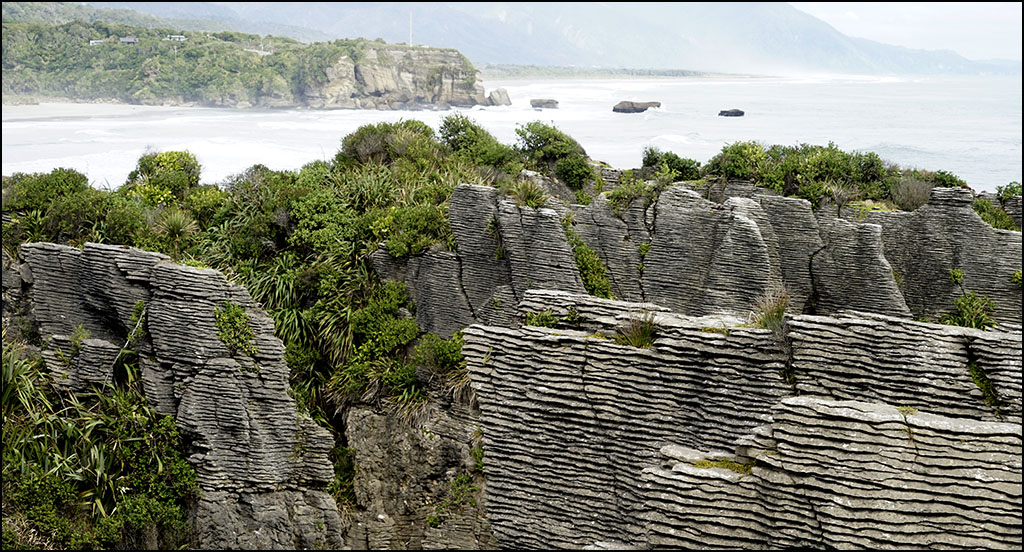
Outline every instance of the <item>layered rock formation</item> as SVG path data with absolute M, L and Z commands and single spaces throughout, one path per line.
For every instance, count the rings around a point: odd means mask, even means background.
M 1019 547 L 1021 540 L 1020 330 L 999 334 L 912 322 L 885 316 L 835 318 L 815 316 L 792 317 L 782 337 L 769 331 L 734 326 L 736 319 L 683 317 L 650 307 L 553 292 L 529 291 L 521 304 L 524 313 L 545 305 L 561 321 L 558 328 L 472 326 L 464 331 L 465 353 L 480 406 L 485 450 L 489 517 L 500 546 L 514 548 L 601 546 L 609 542 L 627 543 L 644 548 Z M 617 344 L 611 338 L 644 312 L 655 312 L 656 338 L 647 350 Z M 987 405 L 968 364 L 990 375 L 999 398 L 997 409 Z M 872 344 L 891 344 L 871 355 Z
M 399 45 L 374 45 L 370 44 L 359 61 L 343 56 L 327 69 L 325 83 L 306 97 L 304 103 L 307 107 L 322 108 L 410 109 L 427 107 L 438 108 L 456 106 L 493 105 L 484 95 L 484 89 L 477 77 L 477 72 L 461 53 L 453 49 L 414 47 Z
M 728 184 L 711 191 L 672 186 L 653 198 L 613 206 L 603 194 L 586 206 L 549 202 L 544 210 L 521 207 L 487 187 L 460 186 L 452 197 L 450 215 L 458 253 L 437 251 L 399 262 L 379 253 L 378 268 L 417 289 L 418 318 L 426 323 L 438 282 L 448 282 L 444 308 L 460 310 L 459 323 L 433 327 L 444 333 L 471 319 L 484 323 L 463 329 L 464 350 L 479 403 L 485 461 L 487 514 L 499 547 L 595 548 L 960 547 L 1018 548 L 1021 542 L 1021 344 L 1019 292 L 1010 279 L 1020 267 L 1020 233 L 996 231 L 980 220 L 957 190 L 936 190 L 929 205 L 913 212 L 841 218 L 798 199 L 759 194 L 750 185 Z M 988 332 L 913 320 L 952 311 L 949 276 L 950 267 L 964 271 L 965 286 L 994 298 L 1002 325 Z M 581 295 L 564 228 L 569 228 L 602 258 L 615 296 L 641 302 L 625 303 Z M 779 333 L 744 327 L 759 298 L 779 286 L 790 292 L 789 316 Z M 649 349 L 618 344 L 614 339 L 644 318 L 657 326 Z M 452 271 L 428 284 L 401 267 L 425 266 L 449 256 Z M 557 322 L 555 328 L 516 327 L 528 314 L 545 312 Z M 718 203 L 701 196 L 718 193 Z
M 598 195 L 590 205 L 566 205 L 551 200 L 543 210 L 520 206 L 491 187 L 459 185 L 450 201 L 450 217 L 459 253 L 433 252 L 421 257 L 397 261 L 378 251 L 376 264 L 382 277 L 405 280 L 417 301 L 417 316 L 422 329 L 446 335 L 471 322 L 508 324 L 510 302 L 521 300 L 526 289 L 551 289 L 582 292 L 582 283 L 563 224 L 568 225 L 603 261 L 614 297 L 634 301 L 649 301 L 686 315 L 728 314 L 745 317 L 757 309 L 758 299 L 781 287 L 789 293 L 788 313 L 827 314 L 856 311 L 919 319 L 935 319 L 954 310 L 954 300 L 964 292 L 949 280 L 951 268 L 964 272 L 964 288 L 988 297 L 996 304 L 995 320 L 1013 325 L 1021 323 L 1021 294 L 1012 277 L 1021 267 L 1021 233 L 990 228 L 971 208 L 969 190 L 935 188 L 930 204 L 911 212 L 873 213 L 862 219 L 845 220 L 823 210 L 814 213 L 806 200 L 754 194 L 754 188 L 724 187 L 751 197 L 725 197 L 719 204 L 682 185 L 669 186 L 653 200 L 639 198 L 624 206 L 613 207 L 605 195 Z M 424 269 L 432 275 L 427 279 L 415 276 Z
M 165 256 L 125 247 L 87 243 L 82 249 L 32 242 L 21 247 L 24 266 L 20 271 L 32 315 L 44 340 L 43 356 L 57 383 L 73 391 L 91 384 L 114 381 L 116 358 L 131 338 L 138 353 L 143 389 L 149 404 L 160 413 L 173 416 L 189 447 L 189 460 L 196 469 L 202 496 L 192 510 L 192 545 L 201 548 L 317 548 L 341 546 L 341 524 L 334 499 L 324 491 L 334 475 L 327 454 L 334 444 L 330 434 L 296 411 L 295 401 L 289 396 L 288 371 L 272 321 L 240 286 L 230 284 L 220 272 L 172 264 Z M 240 306 L 253 337 L 246 350 L 231 350 L 218 336 L 215 309 L 225 309 L 228 304 Z M 91 337 L 73 345 L 71 335 L 84 331 Z

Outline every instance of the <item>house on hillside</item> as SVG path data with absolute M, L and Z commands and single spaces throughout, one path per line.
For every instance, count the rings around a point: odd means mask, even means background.
M 184 42 L 188 40 L 187 36 L 181 35 L 166 35 L 165 40 Z
M 138 43 L 139 39 L 135 37 L 131 36 L 127 37 L 120 37 L 118 41 L 122 44 L 131 44 L 133 45 Z
M 89 41 L 89 45 L 92 46 L 102 45 L 104 42 L 104 40 L 98 39 L 100 40 L 94 39 Z

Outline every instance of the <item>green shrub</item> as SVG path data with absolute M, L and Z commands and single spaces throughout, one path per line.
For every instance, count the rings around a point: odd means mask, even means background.
M 1022 270 L 1018 270 L 1012 275 L 1011 279 L 1012 283 L 1017 286 L 1015 287 L 1022 288 Z
M 610 207 L 615 214 L 621 216 L 624 211 L 637 199 L 644 198 L 648 203 L 654 199 L 654 189 L 646 183 L 634 177 L 632 171 L 626 171 L 619 180 L 619 184 L 612 190 L 606 194 Z
M 967 188 L 968 184 L 956 175 L 950 172 L 942 170 L 940 170 L 934 173 L 933 181 L 937 187 L 952 187 Z
M 683 180 L 697 180 L 700 176 L 700 163 L 692 159 L 683 158 L 672 152 L 662 152 L 658 149 L 653 147 L 646 147 L 643 153 L 642 167 L 647 168 L 651 168 L 656 169 L 664 165 L 670 170 L 676 172 L 676 178 Z
M 542 167 L 550 169 L 558 160 L 575 155 L 586 157 L 586 152 L 578 142 L 566 134 L 554 127 L 536 121 L 522 125 L 516 129 L 519 148 L 536 167 Z
M 524 316 L 524 325 L 550 328 L 554 328 L 558 322 L 558 318 L 554 316 L 552 310 L 548 309 L 538 313 L 533 313 L 527 312 Z
M 410 162 L 415 166 L 436 166 L 436 162 L 441 156 L 441 149 L 434 132 L 428 125 L 416 120 L 405 120 L 394 123 L 385 122 L 365 125 L 343 138 L 341 148 L 335 158 L 335 163 L 342 167 L 350 167 L 356 164 L 372 164 L 392 166 L 403 160 Z
M 960 297 L 954 299 L 954 307 L 957 312 L 944 315 L 940 318 L 941 324 L 954 325 L 978 329 L 987 329 L 997 325 L 993 317 L 997 306 L 986 296 L 979 296 L 972 290 L 964 292 Z
M 736 179 L 757 179 L 768 160 L 767 156 L 762 146 L 755 142 L 750 141 L 746 142 L 737 142 L 724 146 L 721 152 L 711 159 L 704 168 L 704 174 Z
M 511 187 L 510 192 L 513 198 L 515 198 L 519 207 L 527 206 L 536 209 L 544 207 L 547 200 L 547 196 L 543 189 L 541 188 L 531 180 L 526 179 L 516 181 Z
M 240 351 L 252 356 L 257 354 L 258 350 L 253 341 L 255 337 L 248 315 L 242 306 L 225 300 L 221 308 L 214 307 L 215 322 L 218 332 L 218 337 L 226 346 L 232 355 Z
M 450 249 L 454 249 L 454 239 L 447 215 L 447 205 L 443 206 L 428 204 L 396 208 L 391 211 L 391 223 L 387 233 L 386 250 L 394 257 L 404 257 L 417 254 L 426 250 L 436 243 L 443 243 Z
M 8 189 L 3 206 L 3 211 L 47 210 L 52 202 L 57 199 L 77 194 L 89 189 L 89 183 L 86 176 L 72 169 L 59 168 L 47 173 L 16 173 L 5 179 L 4 186 Z
M 168 151 L 156 153 L 148 153 L 139 158 L 136 168 L 130 173 L 125 184 L 130 187 L 146 185 L 165 190 L 179 200 L 184 198 L 189 189 L 198 185 L 201 171 L 201 167 L 194 155 L 187 151 Z
M 572 227 L 572 219 L 567 219 L 562 221 L 566 231 L 566 236 L 570 246 L 585 289 L 590 295 L 603 298 L 612 299 L 611 287 L 606 268 L 598 254 L 582 240 Z
M 586 184 L 595 179 L 595 174 L 593 169 L 585 157 L 580 154 L 571 154 L 567 156 L 559 159 L 555 163 L 555 174 L 570 188 L 574 190 L 581 190 Z
M 954 268 L 949 270 L 949 281 L 958 286 L 962 295 L 954 300 L 955 312 L 940 316 L 940 323 L 985 330 L 996 325 L 994 318 L 996 306 L 987 296 L 979 296 L 973 290 L 968 291 L 963 287 L 964 277 L 962 270 Z
M 987 223 L 994 228 L 998 229 L 1018 231 L 1022 230 L 1016 223 L 1013 218 L 1000 207 L 992 204 L 989 200 L 979 198 L 974 201 L 972 206 L 975 212 Z
M 47 210 L 45 228 L 49 240 L 57 242 L 65 242 L 80 243 L 86 241 L 97 241 L 94 231 L 98 226 L 100 221 L 104 220 L 108 212 L 107 193 L 90 187 L 75 194 L 62 196 L 54 200 Z
M 464 157 L 479 167 L 493 167 L 509 177 L 516 177 L 523 167 L 519 154 L 511 147 L 502 144 L 489 133 L 469 118 L 461 114 L 454 114 L 446 117 L 442 120 L 439 132 L 442 143 L 448 146 L 455 155 Z
M 200 228 L 206 228 L 213 222 L 214 218 L 228 203 L 228 195 L 216 185 L 203 185 L 190 189 L 184 199 L 183 206 L 193 216 Z
M 1000 202 L 1005 202 L 1014 197 L 1018 197 L 1022 195 L 1022 186 L 1020 182 L 1014 181 L 1004 186 L 997 186 L 997 197 Z

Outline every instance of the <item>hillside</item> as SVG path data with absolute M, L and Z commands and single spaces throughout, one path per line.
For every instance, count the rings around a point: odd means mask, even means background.
M 150 28 L 171 28 L 188 31 L 216 32 L 221 31 L 234 31 L 264 35 L 269 34 L 290 37 L 304 42 L 327 41 L 332 39 L 330 35 L 309 29 L 271 23 L 266 23 L 255 25 L 236 18 L 224 18 L 222 11 L 206 11 L 194 10 L 178 12 L 178 16 L 165 17 L 112 4 L 111 8 L 97 7 L 86 4 L 66 2 L 3 2 L 3 21 L 14 23 L 40 23 L 61 24 L 73 21 L 119 23 Z
M 305 45 L 293 39 L 231 32 L 191 32 L 173 28 L 148 28 L 116 23 L 74 21 L 58 25 L 42 23 L 3 23 L 3 95 L 68 98 L 83 101 L 115 101 L 152 105 L 193 105 L 231 107 L 290 107 L 408 109 L 487 104 L 474 67 L 455 49 L 418 48 L 361 40 L 340 40 Z
M 466 2 L 462 3 L 310 3 L 299 6 L 275 2 L 205 3 L 96 3 L 96 5 L 127 7 L 156 15 L 180 17 L 188 13 L 208 13 L 252 24 L 284 24 L 316 30 L 334 37 L 382 38 L 390 42 L 407 42 L 411 30 L 414 43 L 458 49 L 475 63 L 641 69 L 668 69 L 761 74 L 816 73 L 879 74 L 1020 74 L 1021 63 L 973 62 L 949 51 L 914 50 L 846 36 L 822 21 L 783 3 L 595 3 L 584 6 L 571 3 Z

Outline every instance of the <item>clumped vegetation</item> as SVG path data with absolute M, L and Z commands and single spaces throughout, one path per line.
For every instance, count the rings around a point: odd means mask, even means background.
M 638 348 L 649 348 L 653 346 L 654 341 L 657 331 L 654 312 L 643 312 L 641 313 L 631 313 L 625 323 L 616 330 L 615 342 L 621 345 L 625 345 Z
M 728 144 L 702 168 L 702 176 L 707 177 L 750 180 L 757 185 L 783 195 L 807 199 L 815 209 L 828 200 L 838 204 L 859 200 L 891 203 L 905 210 L 912 210 L 926 203 L 932 187 L 967 187 L 967 183 L 953 173 L 941 170 L 935 172 L 915 169 L 904 169 L 885 162 L 875 153 L 844 152 L 831 142 L 826 146 L 803 144 L 796 146 L 775 145 L 767 147 L 752 141 Z
M 93 387 L 89 392 L 72 395 L 57 394 L 50 386 L 50 375 L 24 346 L 9 339 L 5 328 L 3 338 L 3 493 L 4 500 L 3 549 L 30 548 L 58 549 L 139 548 L 150 542 L 164 549 L 188 544 L 187 519 L 190 504 L 197 496 L 196 474 L 183 455 L 180 436 L 172 418 L 159 415 L 147 405 L 138 383 L 137 357 L 131 352 L 119 356 L 121 367 L 117 381 Z
M 779 338 L 783 337 L 785 322 L 785 312 L 789 305 L 790 296 L 784 288 L 773 288 L 769 289 L 755 301 L 754 310 L 751 314 L 751 324 L 757 328 L 770 330 Z
M 1021 231 L 1021 227 L 1017 225 L 1013 218 L 1000 207 L 994 205 L 988 200 L 979 198 L 974 201 L 972 205 L 975 212 L 987 223 L 991 226 L 997 229 L 1006 230 Z
M 663 166 L 674 173 L 674 179 L 687 180 L 695 180 L 700 178 L 700 163 L 692 159 L 683 158 L 672 152 L 662 152 L 658 148 L 648 147 L 643 151 L 642 167 L 646 169 L 658 170 Z
M 951 269 L 949 273 L 949 280 L 960 289 L 962 295 L 954 300 L 955 312 L 943 315 L 940 319 L 940 323 L 985 330 L 996 325 L 994 317 L 996 310 L 996 305 L 986 296 L 980 296 L 972 290 L 968 291 L 963 287 L 964 275 L 960 269 Z

